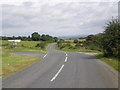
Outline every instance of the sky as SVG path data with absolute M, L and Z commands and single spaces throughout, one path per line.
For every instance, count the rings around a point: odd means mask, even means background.
M 113 17 L 117 17 L 118 15 L 118 1 L 120 0 L 88 0 L 90 1 L 84 0 L 1 0 L 0 3 L 0 11 L 2 14 L 0 21 L 2 22 L 2 26 L 1 31 L 2 29 L 2 35 L 9 36 L 27 36 L 34 32 L 38 32 L 40 35 L 43 34 L 48 34 L 54 36 L 78 36 L 101 33 L 102 32 L 104 31 L 104 27 L 109 20 Z

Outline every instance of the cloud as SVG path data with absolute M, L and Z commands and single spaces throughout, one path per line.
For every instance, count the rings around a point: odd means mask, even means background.
M 37 0 L 29 2 L 26 0 L 26 2 L 18 2 L 22 4 L 18 4 L 20 5 L 14 3 L 10 4 L 6 3 L 7 4 L 2 4 L 2 12 L 3 18 L 2 16 L 3 28 L 3 34 L 6 35 L 10 36 L 17 35 L 28 35 L 35 31 L 39 32 L 41 34 L 46 33 L 44 34 L 49 34 L 55 36 L 76 35 L 91 34 L 91 33 L 95 34 L 103 31 L 103 27 L 108 20 L 111 19 L 112 16 L 116 17 L 117 15 L 117 2 L 72 2 L 72 0 L 69 2 L 68 2 L 65 0 L 64 0 L 57 2 L 54 0 L 51 1 L 53 2 L 49 2 L 48 0 L 43 1 L 43 0 L 41 2 Z

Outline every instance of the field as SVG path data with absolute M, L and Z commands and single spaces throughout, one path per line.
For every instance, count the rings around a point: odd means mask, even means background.
M 3 49 L 1 54 L 0 52 L 0 56 L 2 56 L 2 62 L 0 62 L 0 69 L 2 68 L 2 71 L 0 70 L 0 77 L 1 75 L 4 76 L 17 71 L 28 66 L 34 62 L 38 60 L 39 60 L 41 59 L 33 56 L 21 55 L 19 55 L 14 53 L 10 53 L 4 49 Z
M 46 50 L 39 47 L 37 47 L 35 46 L 39 43 L 44 43 L 41 41 L 26 41 L 18 42 L 16 46 L 14 48 L 13 46 L 13 42 L 9 42 L 6 40 L 2 40 L 2 44 L 1 42 L 0 45 L 4 46 L 2 47 L 9 51 L 18 51 L 31 52 L 46 52 Z M 44 46 L 47 47 L 48 43 Z
M 74 39 L 70 40 L 64 40 L 64 43 L 63 41 L 62 46 L 66 46 L 64 48 L 60 49 L 60 48 L 56 46 L 56 49 L 66 51 L 79 52 L 94 52 L 99 53 L 99 51 L 95 50 L 85 49 L 87 48 L 83 47 L 83 43 L 80 43 L 81 47 L 75 48 L 77 43 L 74 43 Z M 79 41 L 86 41 L 86 39 L 76 39 Z M 70 46 L 65 45 L 67 44 L 70 44 Z
M 2 46 L 2 48 L 0 48 L 0 61 L 1 59 L 0 64 L 0 75 L 3 75 L 4 76 L 17 71 L 23 68 L 28 66 L 34 62 L 38 60 L 39 60 L 41 59 L 33 56 L 23 55 L 21 55 L 13 53 L 9 53 L 9 51 L 17 51 L 32 52 L 47 52 L 45 48 L 36 47 L 37 44 L 41 43 L 45 43 L 46 42 L 38 41 L 26 41 L 18 42 L 16 46 L 14 48 L 13 46 L 13 42 L 9 42 L 6 40 L 1 40 L 0 42 L 0 46 Z M 46 48 L 48 45 L 48 43 L 46 43 L 45 46 Z
M 56 46 L 55 48 L 58 50 L 66 51 L 77 52 L 86 52 L 97 53 L 101 53 L 98 51 L 94 50 L 86 49 L 83 47 L 82 47 L 78 49 L 71 49 L 65 48 L 61 49 Z M 71 46 L 75 46 L 76 45 L 72 43 Z
M 73 42 L 74 40 L 75 39 L 67 40 L 68 39 L 64 40 L 68 42 Z M 79 41 L 85 41 L 87 39 L 76 39 Z

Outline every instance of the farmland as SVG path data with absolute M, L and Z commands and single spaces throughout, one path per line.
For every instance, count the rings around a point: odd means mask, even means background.
M 4 76 L 17 71 L 28 66 L 34 62 L 39 60 L 41 59 L 33 56 L 21 55 L 19 55 L 14 53 L 10 53 L 4 49 L 3 49 L 1 54 L 0 52 L 0 56 L 2 56 L 2 62 L 0 62 L 0 70 L 2 67 L 2 71 L 0 71 L 0 75 Z
M 56 47 L 56 49 L 66 51 L 79 52 L 93 52 L 100 53 L 100 52 L 96 50 L 86 49 L 83 45 L 83 43 L 78 44 L 81 46 L 77 46 L 77 43 L 72 42 L 75 40 L 64 40 L 63 44 L 62 42 L 60 48 L 57 44 Z M 81 41 L 83 40 L 78 40 Z
M 3 47 L 5 49 L 8 51 L 18 51 L 31 52 L 46 52 L 45 48 L 36 47 L 37 44 L 41 43 L 45 43 L 45 47 L 47 47 L 48 43 L 46 43 L 42 41 L 26 41 L 18 42 L 16 46 L 14 48 L 13 46 L 13 42 L 9 42 L 6 40 L 2 40 L 2 43 L 0 43 Z
M 10 53 L 10 51 L 16 51 L 31 52 L 47 52 L 45 48 L 48 46 L 47 45 L 49 44 L 42 41 L 26 41 L 18 42 L 16 46 L 13 46 L 13 42 L 9 42 L 6 40 L 1 40 L 0 42 L 0 46 L 2 46 L 2 50 L 0 47 L 0 57 L 2 61 L 1 63 L 0 61 L 0 69 L 3 69 L 1 70 L 0 71 L 0 75 L 4 76 L 17 71 L 28 66 L 34 62 L 39 60 L 41 59 L 33 56 L 14 54 L 16 53 Z M 42 44 L 46 47 L 44 48 L 38 47 L 35 46 L 38 44 Z

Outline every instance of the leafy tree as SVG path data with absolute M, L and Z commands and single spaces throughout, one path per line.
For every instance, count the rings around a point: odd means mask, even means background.
M 63 43 L 64 41 L 65 40 L 61 39 L 57 42 L 58 45 Z
M 34 34 L 33 32 L 31 36 L 33 37 L 31 37 L 33 41 L 39 41 L 40 39 L 40 35 L 36 32 L 34 32 Z
M 16 37 L 19 39 L 21 39 L 21 36 Z
M 46 41 L 46 37 L 45 34 L 42 34 L 41 38 L 39 38 L 43 41 Z
M 52 36 L 48 35 L 42 34 L 41 39 L 42 41 L 53 42 L 54 42 L 54 38 Z
M 29 35 L 27 39 L 29 41 L 31 41 L 31 37 Z
M 11 38 L 16 39 L 16 37 L 14 36 Z
M 78 43 L 79 42 L 76 38 L 74 41 L 74 43 Z
M 100 33 L 96 35 L 91 35 L 87 36 L 86 41 L 84 44 L 85 47 L 89 49 L 94 49 L 99 50 L 103 52 L 105 56 L 119 56 L 120 46 L 120 22 L 119 24 L 118 19 L 113 19 L 109 21 L 105 27 L 105 31 L 102 33 Z
M 65 46 L 64 47 L 62 43 L 65 41 L 62 39 L 61 39 L 57 42 L 57 46 L 60 48 L 64 48 Z
M 102 41 L 103 42 L 102 45 L 103 51 L 105 55 L 118 56 L 118 52 L 120 49 L 120 22 L 119 24 L 118 19 L 112 19 L 112 20 L 108 22 L 109 23 L 105 26 L 105 30 L 103 34 Z
M 79 48 L 83 46 L 79 43 L 78 42 L 75 46 L 75 48 Z
M 56 37 L 54 37 L 54 41 L 57 42 L 58 40 L 58 38 Z
M 45 48 L 47 44 L 44 42 L 43 43 L 39 43 L 35 46 L 38 47 L 42 48 L 40 49 L 45 49 Z
M 86 41 L 93 41 L 95 37 L 94 35 L 89 35 L 86 37 Z

